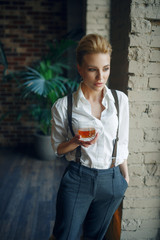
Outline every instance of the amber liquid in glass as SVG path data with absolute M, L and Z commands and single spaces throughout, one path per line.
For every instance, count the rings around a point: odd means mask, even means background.
M 84 129 L 79 129 L 78 132 L 81 138 L 82 139 L 87 140 L 88 138 L 88 141 L 91 137 L 91 139 L 95 136 L 96 132 L 94 128 L 82 128 Z

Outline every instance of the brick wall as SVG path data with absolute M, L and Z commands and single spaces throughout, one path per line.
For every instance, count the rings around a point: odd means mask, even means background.
M 87 0 L 86 13 L 86 32 L 87 34 L 92 33 L 98 33 L 108 38 L 109 40 L 110 36 L 110 0 L 98 0 L 100 1 L 94 0 Z
M 131 9 L 131 31 L 129 36 L 130 40 L 128 59 L 129 61 L 129 67 L 128 71 L 129 77 L 129 89 L 128 93 L 130 104 L 130 155 L 129 159 L 130 185 L 124 202 L 123 219 L 123 226 L 122 239 L 130 240 L 137 239 L 160 239 L 160 218 L 159 214 L 160 206 L 160 194 L 159 190 L 160 186 L 160 105 L 160 2 L 155 0 L 146 1 L 140 0 L 132 0 Z
M 41 58 L 42 55 L 46 53 L 47 49 L 46 43 L 49 39 L 51 42 L 54 38 L 59 38 L 67 32 L 66 6 L 67 2 L 63 0 L 56 1 L 44 0 L 27 1 L 23 0 L 19 1 L 9 0 L 5 1 L 0 1 L 0 41 L 2 42 L 7 57 L 9 70 L 16 71 L 20 70 L 26 66 Z M 0 114 L 10 112 L 10 114 L 4 121 L 0 122 L 0 145 L 14 145 L 18 143 L 29 142 L 31 141 L 31 134 L 34 130 L 34 124 L 26 115 L 19 121 L 16 120 L 17 112 L 20 112 L 25 109 L 28 103 L 20 98 L 20 93 L 17 87 L 15 79 L 5 82 L 2 81 L 2 66 L 0 66 Z

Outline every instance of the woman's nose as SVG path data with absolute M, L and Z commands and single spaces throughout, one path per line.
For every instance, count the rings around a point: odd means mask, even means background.
M 103 74 L 102 71 L 98 70 L 97 73 L 97 77 L 96 75 L 97 80 L 101 80 L 103 78 Z

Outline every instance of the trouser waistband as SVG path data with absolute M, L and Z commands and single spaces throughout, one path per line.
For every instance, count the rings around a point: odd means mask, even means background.
M 110 175 L 114 174 L 113 175 L 119 172 L 119 166 L 107 169 L 100 169 L 90 168 L 85 166 L 80 163 L 78 163 L 73 161 L 72 160 L 69 164 L 68 168 L 73 169 L 74 169 L 74 171 L 89 175 L 94 176 L 92 177 L 97 176 Z

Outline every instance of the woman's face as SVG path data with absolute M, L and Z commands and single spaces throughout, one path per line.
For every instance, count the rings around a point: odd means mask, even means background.
M 83 62 L 81 66 L 79 64 L 78 66 L 78 70 L 81 76 L 86 87 L 87 87 L 92 90 L 97 91 L 101 91 L 104 87 L 108 79 L 110 72 L 110 58 L 109 54 L 103 53 L 99 53 L 95 54 L 88 54 L 83 57 Z

